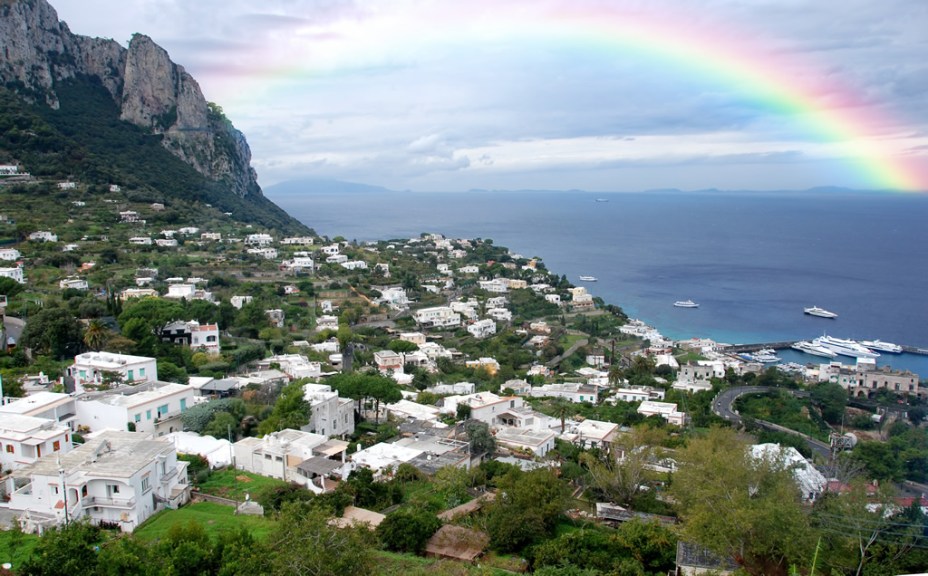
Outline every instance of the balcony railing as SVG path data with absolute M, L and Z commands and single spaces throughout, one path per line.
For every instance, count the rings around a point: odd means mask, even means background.
M 122 499 L 107 497 L 92 496 L 82 497 L 82 505 L 85 507 L 97 506 L 121 508 L 133 508 L 136 502 L 135 498 Z

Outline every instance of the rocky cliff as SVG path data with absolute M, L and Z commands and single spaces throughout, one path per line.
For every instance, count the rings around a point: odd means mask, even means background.
M 60 105 L 56 88 L 58 83 L 77 76 L 87 76 L 97 79 L 105 87 L 121 110 L 121 118 L 163 135 L 163 146 L 212 180 L 222 182 L 237 196 L 261 195 L 254 170 L 250 166 L 251 153 L 245 138 L 222 114 L 221 110 L 207 103 L 196 81 L 180 66 L 171 61 L 168 53 L 146 36 L 138 34 L 133 37 L 127 49 L 112 40 L 93 38 L 73 34 L 64 22 L 59 22 L 56 10 L 44 0 L 0 0 L 0 82 L 33 100 L 42 100 L 55 109 Z

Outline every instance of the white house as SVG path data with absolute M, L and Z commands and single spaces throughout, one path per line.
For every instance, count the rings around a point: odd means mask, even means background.
M 367 263 L 362 260 L 354 260 L 350 261 L 340 262 L 340 265 L 344 268 L 348 270 L 364 270 L 368 269 Z
M 424 326 L 437 327 L 452 327 L 459 326 L 461 322 L 461 316 L 449 307 L 432 307 L 418 310 L 414 313 L 414 317 L 417 323 Z
M 221 354 L 221 349 L 218 324 L 201 324 L 196 321 L 175 321 L 164 328 L 162 332 L 162 340 L 185 345 L 196 351 L 201 351 L 213 356 Z
M 313 237 L 289 237 L 282 239 L 280 243 L 283 245 L 295 245 L 308 246 L 313 245 L 314 241 Z
M 487 310 L 486 314 L 494 320 L 504 322 L 508 322 L 512 320 L 512 312 L 505 308 L 500 307 L 496 308 L 491 308 Z
M 573 403 L 591 402 L 595 404 L 598 400 L 598 391 L 596 387 L 584 384 L 576 383 L 561 383 L 557 384 L 550 384 L 531 388 L 531 397 L 553 397 L 566 399 Z
M 287 270 L 295 272 L 300 271 L 304 271 L 310 273 L 314 271 L 314 260 L 308 256 L 295 256 L 289 260 L 284 260 L 281 264 L 281 268 Z
M 69 427 L 73 431 L 77 429 L 76 418 L 76 401 L 69 394 L 41 391 L 23 398 L 12 401 L 0 406 L 0 421 L 12 415 L 28 416 L 47 419 L 57 422 Z
M 661 389 L 657 389 L 645 386 L 640 387 L 620 388 L 616 389 L 612 398 L 626 402 L 641 402 L 649 400 L 663 400 L 665 396 L 665 392 Z
M 88 384 L 98 385 L 103 382 L 104 373 L 116 373 L 123 382 L 132 382 L 137 383 L 157 380 L 157 364 L 154 358 L 104 352 L 88 352 L 75 356 L 73 365 L 68 368 L 68 375 L 73 377 L 78 388 Z
M 331 315 L 322 315 L 317 318 L 316 331 L 330 330 L 338 330 L 338 317 Z
M 423 333 L 419 332 L 405 332 L 399 334 L 399 340 L 410 342 L 419 346 L 420 346 L 426 343 L 426 337 Z
M 587 419 L 579 423 L 571 424 L 569 433 L 572 435 L 571 441 L 584 449 L 593 448 L 607 449 L 618 434 L 619 432 L 619 427 L 616 423 Z
M 501 445 L 514 449 L 528 451 L 536 456 L 540 457 L 544 456 L 555 447 L 555 442 L 557 435 L 552 431 L 546 431 L 521 428 L 500 428 L 495 435 L 497 442 Z
M 149 288 L 128 288 L 119 293 L 121 297 L 124 301 L 130 298 L 155 297 L 159 296 L 157 290 Z
M 17 249 L 13 248 L 2 248 L 0 251 L 0 260 L 15 261 L 21 258 L 21 253 Z
M 74 277 L 70 277 L 59 281 L 59 289 L 89 290 L 89 286 L 87 280 L 82 278 Z
M 25 279 L 22 267 L 0 267 L 0 277 L 5 277 L 10 278 L 21 284 L 25 284 Z
M 496 322 L 491 319 L 485 319 L 473 323 L 467 326 L 466 331 L 479 340 L 496 334 Z
M 57 242 L 58 238 L 57 234 L 49 231 L 38 231 L 31 233 L 27 238 L 32 241 Z
M 490 425 L 494 424 L 494 419 L 505 411 L 511 409 L 524 407 L 524 402 L 522 398 L 516 396 L 502 397 L 489 392 L 480 392 L 464 396 L 450 396 L 445 398 L 442 409 L 443 412 L 452 414 L 456 413 L 458 404 L 464 404 L 471 407 L 471 418 L 484 422 Z
M 677 404 L 673 403 L 661 402 L 646 400 L 639 405 L 637 412 L 645 416 L 657 415 L 665 419 L 668 423 L 680 426 L 686 425 L 686 414 L 677 410 Z
M 178 233 L 191 236 L 198 234 L 201 230 L 197 227 L 183 227 L 178 229 Z
M 129 243 L 135 245 L 152 245 L 153 243 L 152 238 L 148 236 L 136 236 L 134 237 L 130 237 L 128 240 Z
M 340 246 L 337 244 L 333 244 L 321 247 L 320 250 L 323 254 L 327 256 L 331 256 L 336 255 L 340 253 Z
M 354 401 L 347 398 L 340 398 L 338 392 L 332 390 L 330 386 L 321 384 L 305 384 L 304 389 L 304 397 L 311 407 L 310 421 L 306 428 L 310 431 L 325 436 L 343 436 L 353 434 L 355 426 L 354 413 Z
M 130 532 L 156 512 L 165 508 L 176 508 L 188 501 L 190 488 L 187 479 L 187 462 L 179 461 L 172 441 L 150 439 L 144 434 L 108 431 L 63 454 L 49 454 L 32 464 L 14 472 L 5 479 L 4 491 L 10 499 L 2 506 L 18 516 L 21 527 L 27 532 L 40 532 L 86 517 L 93 523 L 115 523 L 125 532 Z
M 197 390 L 190 386 L 175 383 L 153 382 L 145 385 L 120 387 L 112 390 L 85 394 L 77 399 L 77 423 L 95 431 L 110 429 L 142 432 L 159 436 L 183 429 L 179 416 L 193 405 Z
M 258 369 L 268 369 L 273 364 L 278 364 L 281 370 L 293 379 L 310 378 L 317 378 L 322 375 L 321 362 L 310 362 L 307 357 L 297 354 L 283 354 L 274 356 L 261 360 L 258 364 Z
M 253 302 L 253 296 L 243 295 L 235 295 L 230 298 L 230 304 L 237 309 L 241 309 L 244 305 Z
M 167 294 L 164 295 L 165 298 L 176 299 L 201 300 L 213 302 L 213 294 L 206 290 L 197 288 L 195 284 L 191 283 L 175 283 L 169 285 Z
M 0 420 L 0 470 L 14 470 L 32 463 L 44 455 L 69 452 L 72 447 L 69 427 L 54 420 L 16 414 L 4 414 Z
M 251 248 L 247 249 L 247 253 L 261 257 L 265 259 L 270 260 L 274 259 L 278 257 L 278 252 L 275 248 L 265 247 L 261 247 L 257 248 Z
M 200 234 L 200 241 L 222 241 L 222 234 L 218 232 L 205 232 Z
M 378 369 L 381 373 L 402 372 L 404 363 L 403 358 L 399 353 L 388 350 L 382 350 L 374 353 L 374 361 Z
M 261 233 L 257 234 L 250 234 L 246 236 L 244 242 L 246 245 L 262 247 L 271 245 L 273 242 L 273 238 L 268 234 Z
M 286 429 L 266 435 L 262 438 L 246 437 L 233 444 L 234 459 L 236 468 L 257 474 L 287 481 L 303 481 L 297 477 L 295 469 L 302 462 L 314 456 L 314 449 L 326 444 L 328 437 L 317 434 L 291 429 Z

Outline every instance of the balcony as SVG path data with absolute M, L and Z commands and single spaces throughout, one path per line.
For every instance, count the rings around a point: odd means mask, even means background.
M 92 496 L 89 496 L 82 498 L 81 503 L 84 508 L 96 506 L 129 509 L 134 508 L 136 503 L 136 498 L 119 498 Z

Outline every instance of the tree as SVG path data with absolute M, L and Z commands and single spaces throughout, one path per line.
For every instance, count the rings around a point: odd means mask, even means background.
M 524 472 L 512 470 L 498 480 L 499 493 L 496 499 L 488 508 L 487 527 L 492 547 L 502 552 L 514 552 L 536 543 L 552 533 L 565 507 L 567 494 L 566 487 L 548 468 Z
M 827 382 L 822 382 L 815 385 L 810 388 L 811 403 L 820 409 L 823 419 L 830 424 L 841 424 L 847 402 L 847 393 L 843 387 L 837 383 Z
M 22 334 L 21 341 L 22 345 L 33 349 L 36 353 L 48 355 L 60 359 L 71 357 L 79 353 L 82 342 L 82 327 L 79 321 L 64 308 L 46 308 L 37 313 L 28 320 Z
M 106 344 L 109 338 L 109 329 L 100 321 L 94 318 L 88 325 L 84 332 L 83 339 L 84 344 L 92 351 L 99 351 L 106 347 Z
M 0 277 L 0 295 L 6 295 L 10 299 L 25 290 L 25 286 L 22 284 L 11 278 L 5 277 Z
M 800 494 L 791 471 L 782 460 L 752 457 L 747 443 L 729 429 L 713 428 L 703 437 L 690 439 L 687 447 L 677 453 L 680 468 L 673 478 L 670 494 L 676 499 L 678 514 L 682 521 L 680 532 L 682 538 L 699 543 L 722 557 L 731 558 L 749 574 L 786 575 L 789 565 L 809 565 L 815 540 L 808 518 L 803 509 Z
M 629 433 L 616 436 L 607 452 L 600 458 L 588 452 L 581 455 L 581 462 L 588 468 L 593 486 L 604 493 L 611 500 L 624 506 L 630 505 L 639 494 L 645 481 L 648 466 L 661 457 L 663 451 L 660 445 L 666 437 L 666 432 L 661 429 L 644 426 L 637 426 Z
M 310 422 L 311 408 L 304 396 L 304 380 L 296 380 L 283 388 L 275 403 L 272 411 L 268 418 L 259 425 L 258 432 L 262 435 L 289 428 L 298 430 Z
M 574 410 L 574 408 L 568 400 L 559 397 L 551 400 L 551 409 L 553 413 L 553 416 L 560 419 L 561 427 L 561 433 L 564 434 L 566 423 L 566 419 Z
M 485 423 L 480 421 L 472 420 L 465 423 L 465 431 L 468 438 L 470 454 L 473 455 L 488 454 L 492 455 L 496 449 L 496 442 L 495 438 L 489 430 L 489 426 Z
M 19 569 L 18 573 L 27 576 L 90 576 L 95 573 L 97 562 L 95 548 L 100 540 L 100 530 L 86 522 L 73 522 L 66 527 L 48 531 L 39 539 L 31 556 Z
M 389 514 L 377 528 L 376 533 L 383 544 L 388 550 L 418 554 L 422 553 L 429 538 L 441 527 L 442 523 L 433 513 L 425 510 L 405 509 Z
M 176 320 L 183 319 L 184 311 L 181 303 L 155 298 L 142 298 L 140 299 L 133 299 L 131 303 L 125 305 L 123 311 L 118 317 L 118 321 L 125 336 L 137 340 L 139 329 L 135 328 L 132 334 L 127 333 L 127 324 L 133 320 L 138 320 L 142 324 L 134 324 L 134 326 L 142 326 L 155 336 L 156 340 L 160 341 L 163 332 L 167 325 Z

